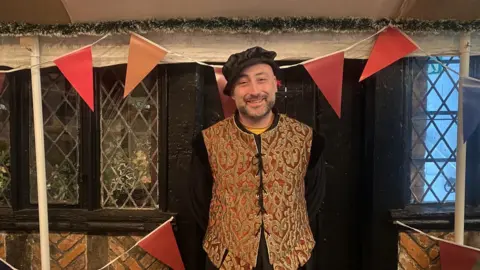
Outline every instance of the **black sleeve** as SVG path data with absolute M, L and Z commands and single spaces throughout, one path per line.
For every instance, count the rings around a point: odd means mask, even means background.
M 322 204 L 325 196 L 326 181 L 325 170 L 325 162 L 324 157 L 325 141 L 324 137 L 315 132 L 314 133 L 312 142 L 310 158 L 308 167 L 307 172 L 305 178 L 305 195 L 307 204 L 307 208 L 308 214 L 310 221 L 313 221 L 320 210 Z
M 195 220 L 202 230 L 206 231 L 208 223 L 210 202 L 212 195 L 213 178 L 208 160 L 208 156 L 201 132 L 193 141 L 193 151 L 191 161 L 190 163 L 189 184 L 190 209 Z

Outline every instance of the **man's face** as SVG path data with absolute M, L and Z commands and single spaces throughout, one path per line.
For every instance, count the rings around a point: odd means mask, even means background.
M 257 64 L 244 69 L 233 88 L 232 98 L 234 99 L 237 108 L 242 115 L 253 120 L 258 120 L 266 116 L 274 106 L 275 102 L 275 94 L 277 90 L 276 78 L 270 65 L 266 64 Z

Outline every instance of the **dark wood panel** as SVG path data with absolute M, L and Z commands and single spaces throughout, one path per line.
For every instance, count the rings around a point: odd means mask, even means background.
M 187 269 L 198 269 L 197 266 L 202 261 L 197 256 L 201 247 L 201 243 L 192 244 L 193 239 L 200 239 L 200 236 L 195 232 L 196 225 L 191 215 L 187 204 L 188 200 L 188 188 L 187 183 L 189 175 L 189 165 L 192 152 L 191 144 L 192 140 L 201 120 L 196 118 L 199 102 L 198 98 L 203 88 L 203 72 L 201 66 L 192 64 L 175 64 L 167 66 L 168 92 L 168 125 L 167 129 L 168 135 L 168 206 L 169 211 L 178 213 L 177 218 L 177 224 L 178 230 L 176 234 L 177 239 L 182 256 Z
M 356 269 L 360 263 L 361 221 L 359 213 L 363 213 L 360 202 L 362 197 L 360 186 L 363 180 L 361 163 L 363 152 L 363 107 L 365 88 L 358 81 L 363 66 L 361 61 L 353 60 L 346 60 L 345 62 L 342 103 L 342 117 L 338 118 L 335 113 L 303 67 L 299 67 L 285 71 L 285 80 L 288 92 L 292 90 L 302 90 L 299 94 L 288 100 L 289 104 L 296 100 L 294 108 L 287 104 L 286 113 L 299 120 L 313 127 L 327 138 L 325 153 L 327 165 L 327 178 L 326 195 L 322 211 L 318 217 L 321 225 L 316 229 L 320 240 L 314 251 L 318 269 Z M 336 255 L 344 259 L 339 260 Z
M 398 235 L 390 215 L 389 209 L 398 208 L 403 206 L 405 195 L 404 182 L 406 178 L 408 168 L 406 167 L 405 152 L 409 147 L 405 139 L 405 101 L 404 62 L 399 61 L 377 73 L 371 80 L 375 81 L 373 100 L 373 109 L 367 116 L 374 121 L 373 140 L 373 148 L 371 152 L 373 171 L 371 187 L 372 203 L 367 209 L 371 209 L 371 215 L 367 222 L 369 226 L 366 236 L 367 241 L 367 253 L 365 269 L 397 269 L 397 241 Z

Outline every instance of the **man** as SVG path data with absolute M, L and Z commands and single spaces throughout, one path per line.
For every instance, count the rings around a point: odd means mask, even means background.
M 191 173 L 190 197 L 193 214 L 204 233 L 203 248 L 208 258 L 207 269 L 298 269 L 311 264 L 315 242 L 311 227 L 314 223 L 324 196 L 325 186 L 323 152 L 325 145 L 324 138 L 318 135 L 308 126 L 277 112 L 274 107 L 279 68 L 274 61 L 277 53 L 258 47 L 254 47 L 247 50 L 230 56 L 222 71 L 227 81 L 224 92 L 234 100 L 237 108 L 235 115 L 221 121 L 202 131 L 194 141 Z

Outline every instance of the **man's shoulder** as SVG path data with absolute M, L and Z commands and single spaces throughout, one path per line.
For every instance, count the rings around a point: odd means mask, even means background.
M 287 124 L 288 123 L 295 125 L 303 130 L 308 131 L 312 136 L 312 140 L 321 145 L 325 145 L 325 141 L 326 139 L 324 135 L 320 133 L 319 133 L 313 128 L 309 125 L 296 119 L 283 114 L 282 116 L 285 120 Z
M 224 128 L 229 124 L 232 122 L 233 116 L 230 116 L 230 117 L 223 119 L 206 128 L 202 130 L 202 133 L 210 132 L 214 130 L 218 130 L 219 129 Z
M 287 114 L 281 114 L 281 117 L 283 117 L 285 123 L 287 124 L 294 125 L 301 128 L 303 130 L 310 131 L 308 132 L 313 132 L 313 128 L 310 126 L 296 119 L 286 115 Z

